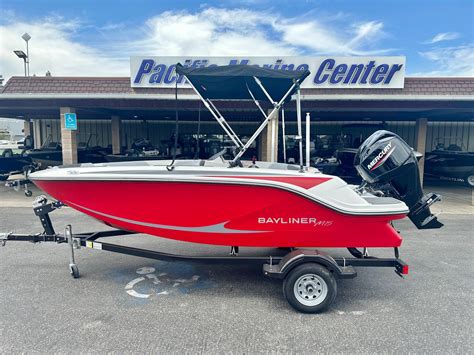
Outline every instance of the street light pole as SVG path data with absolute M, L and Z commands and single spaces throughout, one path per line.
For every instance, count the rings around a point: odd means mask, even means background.
M 26 41 L 27 59 L 27 76 L 31 75 L 30 74 L 29 61 L 30 63 L 29 50 L 28 41 Z

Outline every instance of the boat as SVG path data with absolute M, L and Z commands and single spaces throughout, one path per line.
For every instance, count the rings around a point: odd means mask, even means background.
M 425 164 L 425 176 L 464 182 L 467 186 L 474 187 L 474 152 L 463 151 L 459 145 L 451 144 L 446 148 L 443 143 L 438 143 L 435 150 L 426 153 Z
M 357 184 L 361 182 L 361 178 L 356 169 L 354 163 L 354 161 L 358 151 L 358 149 L 352 148 L 340 148 L 335 151 L 333 157 L 325 158 L 317 158 L 314 165 L 317 169 L 327 174 L 335 175 L 343 179 L 344 181 Z
M 25 168 L 31 165 L 32 163 L 31 159 L 25 155 L 25 151 L 33 146 L 33 141 L 31 136 L 28 136 L 20 141 L 8 141 L 4 144 L 0 144 L 0 179 L 3 180 L 7 178 L 10 174 L 22 172 Z
M 132 161 L 147 160 L 153 160 L 157 159 L 160 160 L 169 159 L 169 157 L 164 157 L 158 149 L 152 145 L 148 139 L 141 138 L 134 141 L 130 149 L 126 150 L 124 154 L 107 154 L 104 159 L 108 162 Z
M 10 156 L 0 156 L 0 179 L 3 180 L 7 178 L 10 174 L 23 171 L 24 168 L 31 165 L 31 160 L 27 157 L 20 154 L 14 154 Z
M 324 174 L 303 164 L 302 138 L 298 140 L 300 165 L 240 160 L 242 156 L 263 130 L 276 116 L 280 108 L 294 95 L 296 99 L 298 134 L 301 138 L 301 118 L 300 85 L 310 71 L 280 71 L 243 65 L 203 68 L 185 68 L 177 64 L 177 73 L 185 77 L 235 145 L 233 159 L 226 160 L 223 153 L 209 160 L 192 160 L 142 161 L 61 166 L 33 173 L 29 177 L 38 187 L 66 205 L 118 229 L 196 243 L 231 246 L 268 247 L 323 247 L 327 248 L 384 247 L 398 248 L 403 241 L 391 222 L 408 216 L 419 229 L 438 228 L 442 225 L 430 211 L 429 206 L 438 200 L 439 196 L 432 194 L 424 196 L 420 185 L 417 161 L 411 148 L 397 135 L 383 130 L 375 132 L 361 145 L 355 158 L 356 168 L 365 182 L 359 186 L 349 185 L 338 177 Z M 252 100 L 261 108 L 259 101 L 268 100 L 274 108 L 268 115 L 262 108 L 263 122 L 244 144 L 223 117 L 213 101 L 229 99 Z M 390 185 L 390 189 L 382 192 L 380 185 Z
M 28 150 L 25 154 L 28 157 L 33 161 L 38 168 L 43 169 L 52 166 L 57 166 L 62 165 L 63 160 L 62 157 L 62 147 L 60 143 L 53 141 L 51 136 L 49 135 L 41 148 Z M 91 140 L 94 135 L 90 134 L 86 142 L 80 142 L 78 145 L 78 163 L 85 163 L 89 162 L 93 163 L 106 162 L 105 156 L 112 150 L 109 148 L 105 148 L 98 146 L 91 146 Z

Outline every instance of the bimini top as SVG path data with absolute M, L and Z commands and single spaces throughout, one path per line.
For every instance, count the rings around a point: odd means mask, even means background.
M 201 68 L 187 68 L 178 63 L 176 67 L 176 72 L 180 75 L 184 75 L 191 83 L 204 99 L 217 100 L 268 100 L 268 98 L 260 86 L 255 78 L 259 80 L 267 92 L 275 102 L 280 102 L 295 82 L 301 83 L 310 74 L 309 70 L 278 70 L 247 65 L 238 65 L 216 66 Z M 296 89 L 295 86 L 287 97 L 287 102 Z

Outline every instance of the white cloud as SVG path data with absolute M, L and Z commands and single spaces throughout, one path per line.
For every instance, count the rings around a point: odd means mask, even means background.
M 293 46 L 278 39 L 272 39 L 267 33 L 272 30 L 271 21 L 267 18 L 262 18 L 259 13 L 243 9 L 231 10 L 209 8 L 197 13 L 179 12 L 165 12 L 146 21 L 146 35 L 144 39 L 127 44 L 129 51 L 138 54 L 173 55 L 278 55 L 293 55 L 299 53 Z
M 437 48 L 428 51 L 418 52 L 421 56 L 435 63 L 439 69 L 431 72 L 416 73 L 415 75 L 432 76 L 474 76 L 474 44 L 453 47 Z
M 373 43 L 383 36 L 382 28 L 384 24 L 375 21 L 354 25 L 340 26 L 340 23 L 329 23 L 316 20 L 289 19 L 275 13 L 254 11 L 242 9 L 228 9 L 208 8 L 196 13 L 180 12 L 167 12 L 152 18 L 146 23 L 147 32 L 151 33 L 147 39 L 136 42 L 137 48 L 143 48 L 153 53 L 165 53 L 173 55 L 201 54 L 214 55 L 238 55 L 242 54 L 265 55 L 329 54 L 337 54 L 341 55 L 385 52 L 386 50 L 370 50 Z M 332 19 L 337 22 L 338 17 Z
M 100 49 L 82 44 L 73 38 L 82 25 L 76 21 L 66 21 L 61 18 L 48 18 L 35 22 L 10 22 L 0 25 L 0 72 L 6 80 L 11 76 L 24 74 L 23 62 L 13 52 L 13 50 L 22 50 L 26 52 L 25 43 L 20 36 L 27 31 L 32 37 L 29 43 L 30 65 L 30 74 L 43 75 L 49 70 L 54 76 L 66 76 L 95 75 L 100 76 L 109 75 L 128 75 L 128 67 L 126 58 L 114 58 L 103 54 Z
M 456 32 L 443 32 L 445 33 L 440 33 L 436 34 L 433 38 L 424 42 L 424 44 L 432 44 L 443 41 L 447 41 L 457 39 L 460 37 L 460 34 Z
M 346 16 L 324 16 L 324 21 L 288 18 L 276 13 L 243 9 L 230 9 L 206 7 L 196 12 L 168 11 L 150 18 L 143 26 L 134 28 L 127 24 L 118 24 L 110 22 L 98 28 L 81 22 L 56 17 L 37 20 L 33 22 L 19 21 L 13 13 L 7 13 L 0 28 L 0 74 L 7 78 L 13 75 L 22 75 L 23 69 L 21 62 L 11 51 L 25 48 L 21 36 L 25 32 L 29 32 L 32 37 L 30 43 L 31 67 L 30 72 L 42 75 L 49 70 L 54 76 L 67 75 L 85 76 L 90 75 L 129 75 L 128 57 L 132 55 L 271 55 L 308 55 L 327 54 L 350 55 L 381 54 L 391 50 L 375 48 L 377 41 L 384 36 L 382 23 L 377 21 L 358 23 L 351 23 Z M 94 38 L 87 32 L 88 45 L 79 40 L 86 32 L 96 30 Z

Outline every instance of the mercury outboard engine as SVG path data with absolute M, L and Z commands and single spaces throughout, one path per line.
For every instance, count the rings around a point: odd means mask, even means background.
M 439 228 L 443 226 L 431 212 L 429 206 L 440 200 L 440 196 L 433 193 L 424 195 L 421 185 L 418 167 L 418 162 L 414 153 L 410 146 L 397 135 L 391 132 L 383 130 L 379 130 L 372 134 L 360 147 L 356 155 L 354 163 L 357 170 L 365 182 L 368 187 L 372 186 L 404 202 L 408 207 L 410 211 L 408 216 L 418 229 L 430 229 Z

